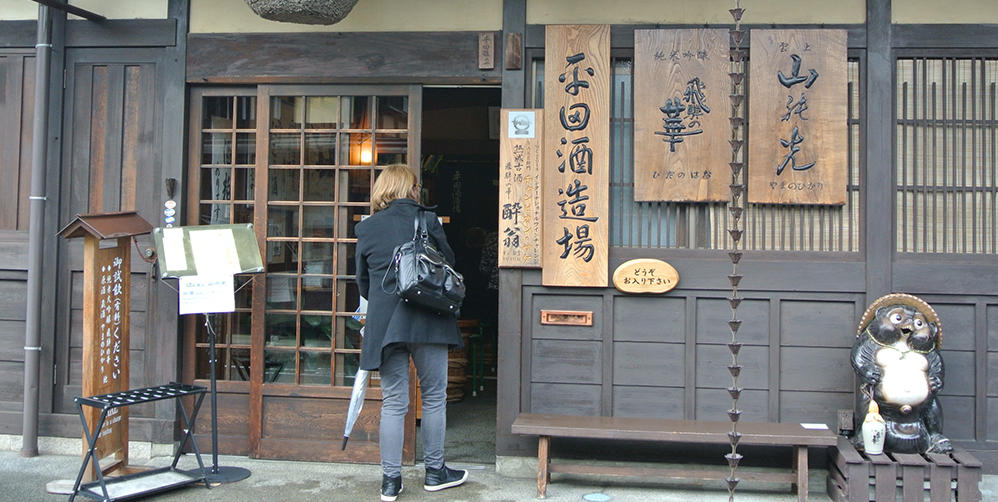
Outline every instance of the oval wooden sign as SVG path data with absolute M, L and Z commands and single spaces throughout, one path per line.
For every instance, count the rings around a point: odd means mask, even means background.
M 646 258 L 640 258 L 627 261 L 618 266 L 614 272 L 612 278 L 614 286 L 620 291 L 630 293 L 664 293 L 671 290 L 677 286 L 679 279 L 678 271 L 669 264 L 661 260 Z

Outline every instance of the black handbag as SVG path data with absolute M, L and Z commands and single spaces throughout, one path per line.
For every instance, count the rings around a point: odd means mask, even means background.
M 396 247 L 393 253 L 393 261 L 382 280 L 382 288 L 386 293 L 395 294 L 407 302 L 437 313 L 455 314 L 460 309 L 465 295 L 464 277 L 449 265 L 441 252 L 430 243 L 423 215 L 422 209 L 417 213 L 414 223 L 414 234 L 412 240 L 403 243 Z M 394 289 L 389 289 L 386 285 L 393 274 L 395 279 Z

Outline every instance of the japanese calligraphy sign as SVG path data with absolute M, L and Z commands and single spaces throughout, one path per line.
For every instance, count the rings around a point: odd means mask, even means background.
M 84 243 L 83 362 L 83 373 L 82 392 L 84 397 L 128 390 L 129 377 L 129 339 L 130 237 L 102 240 L 87 235 Z M 127 459 L 128 429 L 128 411 L 127 406 L 110 411 L 98 436 L 97 447 L 98 456 L 102 458 L 117 453 L 118 457 Z M 99 415 L 97 408 L 85 407 L 89 427 L 95 427 Z
M 542 232 L 542 283 L 547 286 L 582 286 L 603 287 L 607 286 L 608 264 L 610 71 L 610 25 L 549 25 L 546 29 L 545 52 L 545 111 L 542 186 L 542 209 L 544 221 Z
M 750 70 L 748 201 L 755 203 L 840 205 L 845 203 L 848 159 L 847 98 L 847 36 L 845 30 L 751 30 L 752 64 Z
M 636 201 L 726 201 L 729 197 L 730 126 L 727 118 L 730 114 L 729 35 L 726 29 L 657 30 L 635 30 L 634 109 L 634 197 Z
M 498 263 L 500 267 L 522 267 L 539 268 L 541 264 L 541 170 L 543 125 L 543 109 L 502 109 L 501 114 L 498 249 Z
M 675 288 L 678 284 L 679 278 L 678 271 L 670 264 L 660 260 L 648 258 L 641 258 L 627 261 L 618 266 L 613 275 L 613 284 L 619 291 L 631 293 L 665 293 Z

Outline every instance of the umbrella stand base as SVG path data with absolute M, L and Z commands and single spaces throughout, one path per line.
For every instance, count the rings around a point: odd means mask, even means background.
M 217 466 L 209 469 L 209 473 L 206 477 L 207 481 L 211 484 L 227 483 L 240 481 L 249 477 L 251 473 L 248 469 L 240 467 L 230 466 Z

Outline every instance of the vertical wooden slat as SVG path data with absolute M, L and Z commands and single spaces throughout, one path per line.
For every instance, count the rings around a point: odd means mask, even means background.
M 958 252 L 967 253 L 967 202 L 966 198 L 967 190 L 967 138 L 968 120 L 967 103 L 968 99 L 967 94 L 967 86 L 966 82 L 961 82 L 960 91 L 961 114 L 960 121 L 960 156 L 959 173 L 954 172 L 954 177 L 953 181 L 956 186 L 958 175 L 960 180 L 958 185 L 954 188 L 954 195 L 958 198 L 960 207 L 958 211 L 954 206 L 955 213 L 954 218 L 959 218 L 960 225 L 959 229 L 960 239 L 960 245 L 957 249 Z M 953 229 L 956 230 L 955 224 Z
M 120 208 L 123 211 L 136 209 L 136 182 L 138 174 L 138 152 L 141 147 L 138 141 L 139 131 L 141 126 L 140 109 L 142 105 L 142 90 L 141 86 L 142 68 L 138 66 L 125 66 L 124 71 L 124 77 L 123 109 L 121 165 Z
M 72 137 L 72 148 L 66 159 L 67 169 L 72 179 L 69 184 L 70 200 L 69 215 L 76 213 L 88 213 L 91 206 L 89 201 L 93 193 L 90 189 L 93 177 L 91 173 L 94 169 L 94 161 L 90 154 L 92 138 L 91 129 L 94 114 L 93 105 L 94 97 L 95 65 L 79 63 L 74 66 L 74 77 L 73 82 L 74 96 L 72 113 L 73 124 L 64 136 L 65 141 Z
M 950 96 L 948 90 L 952 88 L 948 83 L 947 79 L 950 62 L 949 58 L 943 58 L 941 74 L 941 117 L 942 155 L 941 162 L 936 169 L 941 172 L 941 182 L 943 186 L 947 186 L 947 173 L 949 162 L 949 140 L 950 128 L 948 124 L 947 106 Z M 941 222 L 937 221 L 937 225 L 941 225 L 941 229 L 936 229 L 941 235 L 940 247 L 935 249 L 936 253 L 948 251 L 948 199 L 946 191 L 937 191 L 934 198 L 941 199 L 942 214 Z
M 922 218 L 920 223 L 922 230 L 922 238 L 919 242 L 919 251 L 928 253 L 928 236 L 929 232 L 927 212 L 928 186 L 929 153 L 928 146 L 930 133 L 934 144 L 934 134 L 935 128 L 934 123 L 930 122 L 928 110 L 928 89 L 926 85 L 928 70 L 929 70 L 927 58 L 923 58 L 919 60 L 921 67 L 921 80 L 917 87 L 921 90 L 922 102 L 922 114 L 923 118 L 922 139 L 921 183 L 919 194 Z M 920 225 L 917 218 L 916 225 Z
M 867 455 L 872 465 L 875 484 L 874 491 L 874 501 L 888 501 L 895 500 L 896 496 L 896 491 L 897 469 L 896 464 L 886 455 L 883 454 L 879 455 Z M 868 497 L 863 499 L 868 500 Z
M 908 246 L 908 230 L 911 220 L 908 216 L 908 181 L 907 176 L 909 151 L 908 146 L 908 134 L 910 129 L 906 122 L 910 119 L 908 111 L 909 82 L 905 81 L 902 85 L 901 108 L 901 125 L 900 130 L 901 146 L 897 156 L 901 158 L 898 167 L 898 176 L 900 184 L 900 190 L 895 189 L 895 194 L 900 193 L 900 206 L 897 210 L 901 213 L 898 222 L 900 237 L 897 247 L 898 251 L 905 252 L 909 251 Z M 898 64 L 902 64 L 899 59 Z
M 971 122 L 972 126 L 971 133 L 971 144 L 970 151 L 971 155 L 970 168 L 971 183 L 968 189 L 971 207 L 969 221 L 970 219 L 971 247 L 971 252 L 976 253 L 980 252 L 977 243 L 978 229 L 977 199 L 978 195 L 977 174 L 978 165 L 977 160 L 977 132 L 980 126 L 977 117 L 977 66 L 979 59 L 975 58 L 971 60 Z
M 904 502 L 923 502 L 923 486 L 927 462 L 920 455 L 895 453 L 893 456 L 897 462 L 901 464 L 903 486 L 902 493 Z
M 90 123 L 90 149 L 88 158 L 90 159 L 90 193 L 88 205 L 88 212 L 95 213 L 103 211 L 104 189 L 103 183 L 106 159 L 106 136 L 105 132 L 107 112 L 108 66 L 94 66 L 92 87 L 90 89 L 91 96 Z
M 982 463 L 975 458 L 966 451 L 961 449 L 956 449 L 952 454 L 953 458 L 957 461 L 957 502 L 979 502 L 981 499 L 981 493 L 979 488 L 979 484 L 981 480 L 981 471 Z
M 124 79 L 124 65 L 119 64 L 108 65 L 108 75 L 106 99 L 106 112 L 103 125 L 103 142 L 104 162 L 102 182 L 103 186 L 103 198 L 101 202 L 102 211 L 120 211 L 122 145 L 123 123 Z
M 932 187 L 938 186 L 938 160 L 937 156 L 938 146 L 938 138 L 942 128 L 938 126 L 937 117 L 937 87 L 936 82 L 932 82 L 931 86 L 932 106 L 932 152 L 931 156 L 932 168 Z M 927 186 L 925 189 L 925 198 L 931 197 L 932 206 L 931 233 L 932 237 L 931 248 L 931 252 L 937 252 L 938 248 L 938 197 L 934 192 L 931 196 Z
M 21 94 L 23 98 L 20 102 L 21 107 L 20 138 L 20 150 L 17 161 L 14 165 L 19 171 L 18 178 L 19 182 L 16 202 L 17 206 L 16 223 L 16 230 L 28 230 L 30 216 L 29 212 L 30 206 L 28 197 L 30 196 L 32 153 L 34 140 L 33 132 L 36 74 L 35 57 L 23 57 L 20 62 L 22 78 Z M 11 101 L 10 104 L 16 105 L 19 101 Z
M 951 500 L 951 481 L 955 476 L 955 470 L 956 464 L 948 455 L 927 453 L 927 455 L 932 462 L 930 465 L 930 502 L 947 502 Z
M 29 121 L 27 130 L 24 126 L 22 101 L 28 98 L 22 92 L 25 88 L 24 76 L 25 58 L 19 55 L 8 55 L 0 59 L 0 125 L 5 133 L 0 138 L 0 179 L 5 180 L 0 185 L 0 229 L 18 229 L 19 198 L 20 187 L 23 182 L 21 172 L 22 147 L 24 139 L 30 139 L 32 130 Z M 27 149 L 30 157 L 30 145 Z M 29 110 L 33 110 L 33 99 L 32 106 Z

